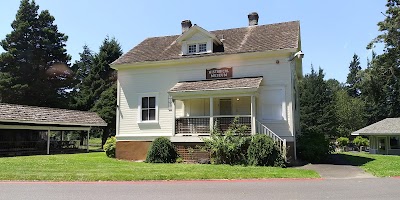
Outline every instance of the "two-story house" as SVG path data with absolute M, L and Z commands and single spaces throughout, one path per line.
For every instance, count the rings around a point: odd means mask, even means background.
M 116 135 L 117 143 L 116 156 L 121 159 L 144 160 L 151 141 L 160 136 L 168 137 L 172 142 L 181 147 L 190 146 L 202 143 L 202 137 L 208 137 L 216 123 L 221 131 L 225 131 L 236 116 L 239 123 L 249 126 L 249 134 L 261 133 L 270 135 L 288 154 L 291 158 L 295 158 L 295 137 L 299 132 L 299 111 L 297 81 L 302 77 L 302 58 L 299 21 L 295 21 L 264 25 L 258 25 L 258 13 L 250 13 L 248 17 L 249 23 L 247 27 L 209 31 L 187 20 L 182 21 L 182 33 L 178 35 L 151 37 L 146 39 L 112 63 L 112 67 L 118 71 L 117 127 Z

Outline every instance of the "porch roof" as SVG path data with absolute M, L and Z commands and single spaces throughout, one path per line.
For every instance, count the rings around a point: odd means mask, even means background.
M 387 118 L 385 119 L 380 121 L 363 128 L 352 133 L 350 134 L 353 135 L 400 135 L 400 118 Z
M 245 77 L 241 78 L 222 79 L 212 80 L 189 81 L 179 82 L 173 87 L 169 90 L 169 93 L 196 92 L 203 91 L 214 91 L 242 89 L 258 89 L 263 78 L 261 77 Z
M 54 108 L 44 107 L 40 107 L 23 105 L 0 103 L 0 124 L 6 124 L 7 126 L 26 125 L 33 126 L 31 125 L 52 126 L 57 126 L 61 128 L 60 126 L 67 126 L 67 130 L 72 126 L 86 127 L 99 126 L 107 126 L 107 123 L 94 112 L 71 110 Z

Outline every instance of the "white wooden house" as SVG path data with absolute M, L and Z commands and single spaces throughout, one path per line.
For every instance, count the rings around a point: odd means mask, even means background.
M 300 34 L 300 23 L 295 21 L 264 25 L 258 25 L 258 13 L 249 13 L 249 25 L 245 27 L 213 31 L 208 31 L 197 25 L 192 25 L 189 20 L 182 21 L 182 34 L 169 36 L 147 38 L 128 52 L 112 63 L 112 67 L 118 71 L 117 134 L 117 158 L 133 160 L 144 160 L 149 145 L 156 137 L 165 136 L 179 146 L 188 146 L 201 143 L 203 137 L 207 137 L 216 122 L 221 130 L 225 130 L 235 117 L 239 117 L 239 123 L 249 126 L 249 134 L 262 133 L 271 135 L 283 148 L 287 146 L 290 157 L 295 158 L 295 135 L 299 133 L 299 111 L 297 82 L 302 76 L 302 58 Z

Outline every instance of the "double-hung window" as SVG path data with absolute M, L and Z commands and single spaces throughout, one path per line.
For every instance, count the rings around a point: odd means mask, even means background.
M 139 122 L 157 122 L 158 120 L 158 112 L 157 99 L 157 95 L 141 95 L 139 99 L 139 107 L 138 105 L 139 111 Z

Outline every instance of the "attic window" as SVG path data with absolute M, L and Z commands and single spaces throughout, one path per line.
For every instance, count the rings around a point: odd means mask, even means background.
M 199 43 L 197 44 L 189 44 L 187 50 L 188 54 L 204 53 L 207 52 L 207 43 Z
M 199 44 L 199 52 L 206 52 L 207 50 L 207 44 L 205 43 L 201 44 Z
M 194 53 L 196 53 L 196 46 L 198 45 L 194 44 L 193 45 L 189 45 L 188 48 L 188 52 L 189 54 Z

